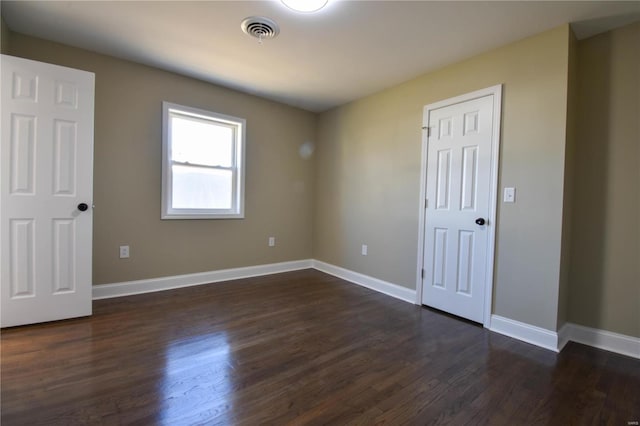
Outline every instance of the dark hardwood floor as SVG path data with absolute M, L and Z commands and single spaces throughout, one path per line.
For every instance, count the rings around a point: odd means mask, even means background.
M 1 336 L 1 425 L 163 424 L 168 425 L 213 424 L 311 424 L 364 425 L 383 424 L 524 425 L 535 424 L 569 425 L 596 424 L 625 425 L 640 420 L 640 361 L 570 342 L 561 355 L 490 332 L 478 326 L 433 311 L 408 304 L 310 269 L 297 272 L 94 302 L 94 317 L 4 330 Z

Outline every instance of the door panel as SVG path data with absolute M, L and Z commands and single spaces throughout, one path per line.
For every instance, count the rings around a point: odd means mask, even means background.
M 82 213 L 76 208 L 79 203 L 92 204 L 94 81 L 94 75 L 88 72 L 2 55 L 1 60 L 2 100 L 0 160 L 0 275 L 1 305 L 0 322 L 3 327 L 91 315 L 91 262 L 92 208 Z
M 477 152 L 478 148 L 474 146 L 463 147 L 462 170 L 461 197 L 460 205 L 462 210 L 470 211 L 476 211 L 477 187 Z
M 429 111 L 426 119 L 431 135 L 428 139 L 426 185 L 426 195 L 428 200 L 425 219 L 425 230 L 423 267 L 425 271 L 423 280 L 422 303 L 477 322 L 483 322 L 486 280 L 487 228 L 490 224 L 479 225 L 475 222 L 479 217 L 488 220 L 491 180 L 491 155 L 493 128 L 493 94 Z
M 75 195 L 76 182 L 75 171 L 77 152 L 77 123 L 59 120 L 55 120 L 54 125 L 54 129 L 53 186 L 53 191 L 54 195 L 67 195 L 71 196 Z
M 475 248 L 474 239 L 474 233 L 469 231 L 460 230 L 458 234 L 458 264 L 457 283 L 456 292 L 467 295 L 471 295 L 473 272 L 473 254 Z
M 449 210 L 450 185 L 451 175 L 451 150 L 446 149 L 438 151 L 437 156 L 438 156 L 437 169 L 437 182 L 436 205 L 438 210 Z
M 35 178 L 35 128 L 36 118 L 33 116 L 13 114 L 10 127 L 11 133 L 10 151 L 11 161 L 10 165 L 11 195 L 20 194 L 33 195 Z
M 75 221 L 67 219 L 53 219 L 53 294 L 59 294 L 67 292 L 74 292 L 76 287 L 75 260 L 75 243 L 76 239 L 75 232 Z
M 446 280 L 447 276 L 446 272 L 447 258 L 448 229 L 434 228 L 434 238 L 433 263 L 432 267 L 433 273 L 433 281 L 432 283 L 434 287 L 446 288 Z
M 34 267 L 35 249 L 35 243 L 34 220 L 30 219 L 11 219 L 10 224 L 9 252 L 10 260 L 9 268 L 10 274 L 10 286 L 11 290 L 10 297 L 14 299 L 35 296 L 34 278 L 36 275 Z

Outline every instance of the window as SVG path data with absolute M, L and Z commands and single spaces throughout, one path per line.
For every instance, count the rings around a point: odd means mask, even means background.
M 163 102 L 163 164 L 162 219 L 207 219 L 244 218 L 244 154 L 246 121 L 242 119 L 184 106 Z

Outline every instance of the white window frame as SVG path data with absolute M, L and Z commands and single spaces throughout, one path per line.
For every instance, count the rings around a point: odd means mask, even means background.
M 241 118 L 231 116 L 200 109 L 167 102 L 163 102 L 162 160 L 162 206 L 161 219 L 244 219 L 245 156 L 245 144 L 246 120 Z M 232 209 L 178 209 L 172 208 L 172 179 L 173 181 L 171 146 L 171 115 L 179 115 L 191 117 L 234 128 L 235 161 L 232 165 L 233 176 L 232 183 Z

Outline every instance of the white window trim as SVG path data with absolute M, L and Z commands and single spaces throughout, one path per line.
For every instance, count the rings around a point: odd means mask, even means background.
M 162 202 L 161 219 L 244 219 L 245 157 L 246 120 L 244 119 L 200 109 L 167 102 L 163 102 L 162 155 Z M 237 172 L 234 176 L 235 191 L 233 191 L 233 207 L 229 209 L 172 209 L 172 174 L 170 144 L 170 127 L 169 113 L 173 110 L 185 114 L 234 126 L 236 135 L 235 154 Z

